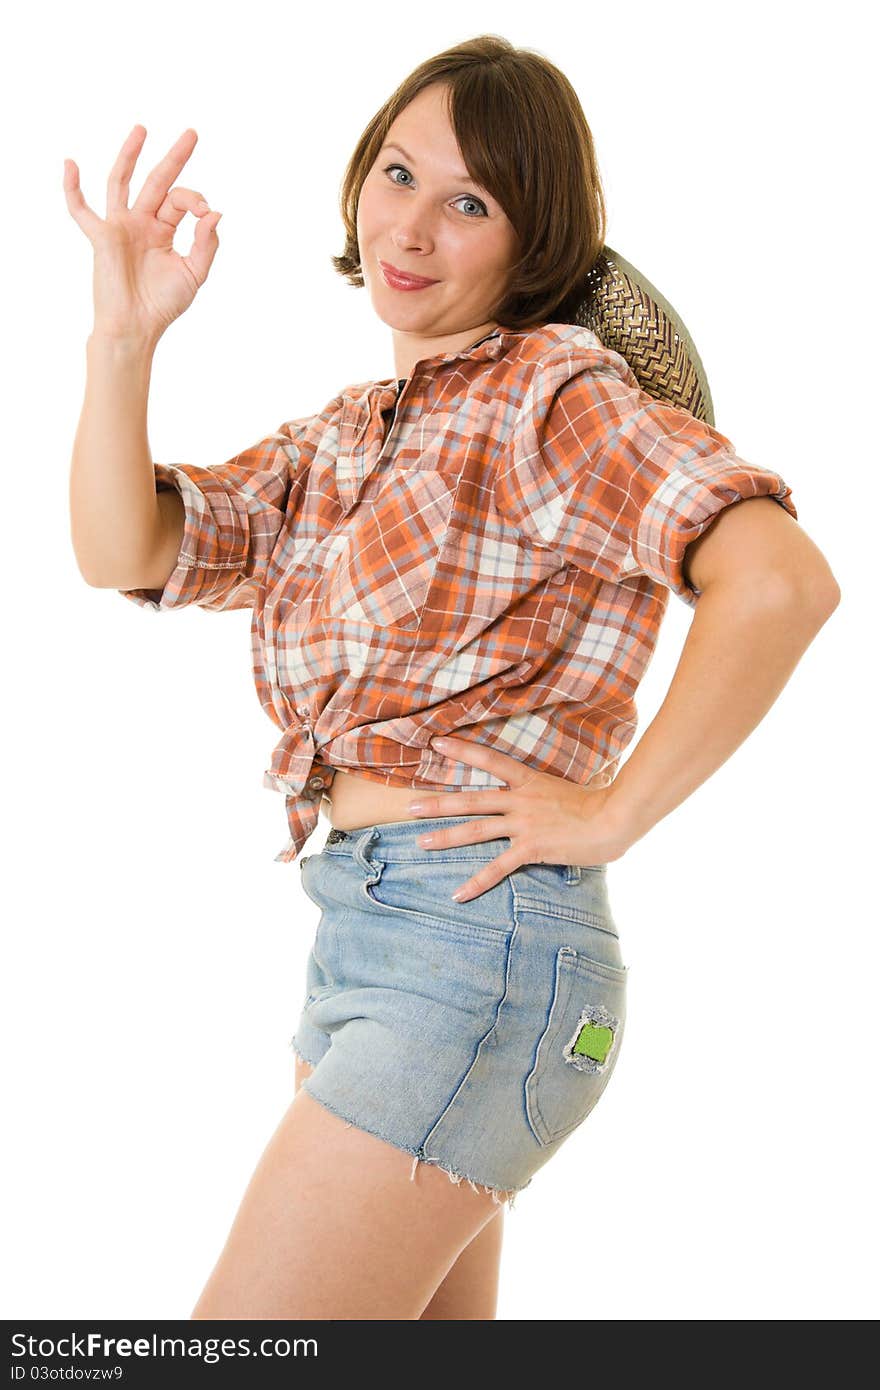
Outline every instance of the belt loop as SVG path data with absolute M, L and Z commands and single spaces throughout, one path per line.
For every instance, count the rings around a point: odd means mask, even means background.
M 369 851 L 373 844 L 379 837 L 379 829 L 374 826 L 365 830 L 357 837 L 353 849 L 353 855 L 356 861 L 370 874 L 375 870 Z
M 577 865 L 566 865 L 566 884 L 577 884 L 581 882 L 581 866 Z

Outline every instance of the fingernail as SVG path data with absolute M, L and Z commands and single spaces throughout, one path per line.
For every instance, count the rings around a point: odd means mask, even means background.
M 204 212 L 209 210 L 209 205 L 207 201 L 202 199 L 198 202 L 197 206 L 200 210 Z
M 464 889 L 457 889 L 451 896 L 453 900 L 460 901 L 465 895 Z
M 409 812 L 420 812 L 423 808 L 423 803 L 416 801 L 409 804 L 407 808 Z

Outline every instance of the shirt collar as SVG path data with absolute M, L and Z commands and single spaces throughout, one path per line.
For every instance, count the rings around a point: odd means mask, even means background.
M 447 363 L 451 363 L 464 358 L 478 361 L 485 360 L 497 360 L 516 342 L 524 336 L 524 330 L 515 330 L 500 326 L 476 342 L 454 352 L 436 355 L 418 360 L 410 374 L 410 378 L 419 369 L 428 366 L 435 369 Z M 396 395 L 398 390 L 399 378 L 393 377 L 372 382 L 369 389 L 380 392 L 390 390 Z
M 335 469 L 335 484 L 340 501 L 346 514 L 359 498 L 370 472 L 377 465 L 374 458 L 368 471 L 358 449 L 374 410 L 390 410 L 396 407 L 404 388 L 399 387 L 399 378 L 392 378 L 351 385 L 340 394 L 342 410 L 339 426 L 339 444 Z M 422 359 L 416 363 L 410 377 L 427 370 L 433 374 L 446 364 L 465 359 L 476 361 L 497 360 L 524 337 L 527 330 L 515 330 L 498 325 L 495 330 L 463 349 Z

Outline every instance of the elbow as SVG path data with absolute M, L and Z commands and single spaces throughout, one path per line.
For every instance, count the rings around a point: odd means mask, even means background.
M 766 570 L 741 573 L 734 579 L 721 580 L 707 584 L 701 593 L 732 592 L 736 594 L 740 602 L 758 610 L 769 610 L 791 614 L 800 622 L 807 622 L 820 628 L 839 604 L 841 596 L 840 588 L 829 568 L 792 575 L 791 571 L 772 568 Z
M 840 603 L 841 590 L 826 557 L 810 539 L 801 537 L 808 542 L 795 557 L 788 571 L 789 583 L 795 591 L 797 601 L 814 613 L 819 623 L 824 623 Z
M 826 616 L 829 616 L 836 609 L 840 602 L 841 598 L 841 588 L 829 570 L 829 580 L 825 594 Z
M 801 615 L 808 612 L 819 626 L 825 623 L 841 601 L 841 589 L 829 567 L 824 566 L 806 575 L 801 575 L 796 583 L 791 582 L 791 577 L 780 576 L 774 590 L 780 598 Z
M 97 576 L 81 558 L 79 554 L 74 549 L 74 556 L 78 572 L 83 582 L 90 587 L 97 588 L 102 587 Z
M 825 566 L 813 576 L 806 590 L 804 601 L 809 603 L 821 624 L 828 619 L 840 603 L 841 597 L 840 587 L 829 567 Z

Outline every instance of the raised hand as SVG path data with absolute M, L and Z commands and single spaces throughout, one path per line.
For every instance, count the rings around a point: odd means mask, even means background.
M 156 341 L 173 321 L 188 308 L 207 276 L 219 243 L 216 229 L 221 213 L 212 210 L 199 192 L 174 184 L 199 139 L 194 129 L 187 129 L 152 170 L 133 205 L 129 207 L 129 186 L 147 131 L 137 124 L 124 142 L 108 178 L 106 216 L 104 221 L 87 205 L 80 187 L 78 165 L 65 159 L 64 189 L 69 211 L 94 248 L 94 332 L 120 338 Z M 174 232 L 187 211 L 198 219 L 193 244 L 186 257 L 173 250 Z

